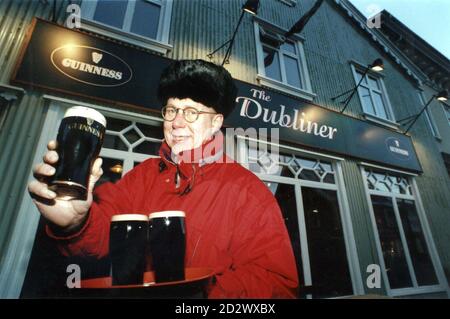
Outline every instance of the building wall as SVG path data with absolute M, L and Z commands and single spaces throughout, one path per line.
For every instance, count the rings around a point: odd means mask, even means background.
M 18 207 L 22 198 L 23 191 L 26 186 L 37 141 L 46 113 L 46 107 L 41 92 L 27 88 L 25 93 L 17 93 L 17 98 L 9 107 L 4 124 L 0 131 L 0 177 L 2 181 L 0 185 L 0 266 L 2 262 L 2 258 L 9 241 L 17 213 Z M 10 85 L 9 81 L 33 16 L 47 19 L 52 16 L 53 6 L 49 4 L 45 5 L 39 1 L 22 1 L 6 0 L 0 2 L 0 89 L 9 91 L 1 86 Z M 58 22 L 62 23 L 62 17 L 68 1 L 58 2 L 57 10 Z
M 355 85 L 349 62 L 354 60 L 366 65 L 381 56 L 385 63 L 384 82 L 397 119 L 415 114 L 420 108 L 417 97 L 417 86 L 401 68 L 341 10 L 334 1 L 325 1 L 317 13 L 309 22 L 302 34 L 305 38 L 304 48 L 313 91 L 318 96 L 313 102 L 339 111 L 339 104 L 331 101 L 331 97 L 351 88 Z M 19 203 L 27 182 L 35 149 L 47 108 L 40 91 L 27 89 L 10 108 L 4 127 L 0 132 L 0 234 L 0 259 L 4 253 L 14 224 Z M 169 43 L 174 46 L 168 57 L 173 59 L 192 58 L 207 59 L 207 54 L 229 39 L 239 18 L 242 0 L 219 1 L 207 0 L 174 1 Z M 425 172 L 416 179 L 434 239 L 444 268 L 450 278 L 450 182 L 443 164 L 438 146 L 422 118 L 411 131 L 418 156 Z M 53 8 L 50 2 L 46 5 L 38 1 L 23 1 L 5 0 L 0 3 L 0 64 L 2 71 L 0 75 L 0 84 L 7 85 L 29 24 L 34 16 L 49 19 Z M 379 262 L 363 183 L 357 160 L 348 159 L 342 165 L 362 276 L 365 283 L 367 265 Z M 253 20 L 250 15 L 245 14 L 237 36 L 230 61 L 226 67 L 236 79 L 256 84 L 257 67 Z M 296 6 L 291 7 L 278 0 L 262 0 L 258 16 L 287 30 L 312 6 L 314 0 L 298 1 Z M 362 119 L 359 98 L 355 94 L 346 113 Z M 68 1 L 58 2 L 57 13 L 58 23 L 62 24 L 65 16 L 64 12 Z M 222 61 L 226 48 L 215 54 L 213 61 L 218 63 Z M 382 289 L 366 291 L 372 293 L 383 293 Z

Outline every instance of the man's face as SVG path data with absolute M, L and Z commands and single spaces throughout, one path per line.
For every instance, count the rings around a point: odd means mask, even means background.
M 211 136 L 221 128 L 223 121 L 223 116 L 220 114 L 199 114 L 198 118 L 193 124 L 186 121 L 181 111 L 179 111 L 173 121 L 164 120 L 164 134 L 166 142 L 174 154 L 178 154 L 183 151 L 194 149 L 200 146 L 211 138 Z M 188 107 L 192 107 L 199 111 L 211 112 L 215 112 L 215 110 L 200 103 L 198 103 L 189 98 L 182 99 L 174 98 L 169 98 L 166 105 L 179 109 L 184 109 Z

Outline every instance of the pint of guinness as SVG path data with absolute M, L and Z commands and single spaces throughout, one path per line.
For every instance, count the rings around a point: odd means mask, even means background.
M 57 138 L 57 151 L 59 156 L 59 160 L 56 167 L 56 171 L 48 187 L 54 191 L 59 199 L 68 200 L 77 199 L 86 200 L 87 196 L 87 191 L 92 164 L 98 156 L 101 148 L 106 126 L 106 119 L 102 114 L 95 110 L 90 108 L 79 106 L 74 106 L 66 111 L 65 115 L 60 125 Z
M 155 281 L 158 283 L 170 281 L 177 281 L 185 279 L 184 265 L 186 241 L 185 220 L 185 213 L 181 211 L 165 211 L 149 214 L 149 248 L 151 256 L 153 269 L 155 276 Z
M 146 261 L 146 253 L 148 234 L 148 218 L 146 215 L 134 214 L 123 214 L 121 215 L 114 215 L 111 220 L 110 231 L 110 241 L 109 245 L 111 262 L 112 285 L 136 285 L 143 284 Z

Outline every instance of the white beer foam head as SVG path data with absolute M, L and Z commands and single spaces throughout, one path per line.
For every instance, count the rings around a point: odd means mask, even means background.
M 120 215 L 116 215 L 112 216 L 111 221 L 111 222 L 120 221 L 148 221 L 148 216 L 139 214 L 118 214 Z
M 106 119 L 101 113 L 94 109 L 82 106 L 74 106 L 68 109 L 67 109 L 63 118 L 76 116 L 77 117 L 83 117 L 92 119 L 100 123 L 104 126 L 106 127 Z
M 162 211 L 160 212 L 156 212 L 152 213 L 149 215 L 149 219 L 167 217 L 185 217 L 185 212 L 181 211 Z

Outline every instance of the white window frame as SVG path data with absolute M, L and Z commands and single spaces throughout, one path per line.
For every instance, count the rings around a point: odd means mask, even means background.
M 123 160 L 123 169 L 122 176 L 132 169 L 134 168 L 134 162 L 142 162 L 149 158 L 157 158 L 160 156 L 151 155 L 147 154 L 135 153 L 133 151 L 129 150 L 126 151 L 102 147 L 100 154 L 100 157 L 104 157 L 114 159 Z M 126 121 L 129 121 L 131 126 L 136 129 L 136 125 L 130 122 L 134 122 L 140 123 L 149 124 L 139 118 L 139 121 L 134 115 L 134 119 L 130 119 L 130 117 L 123 116 L 123 114 L 115 112 L 105 111 L 101 112 L 106 116 L 113 117 L 117 119 L 122 119 Z M 108 127 L 106 130 L 106 134 L 113 136 L 118 136 L 126 146 L 135 147 L 136 143 L 141 141 L 142 139 L 132 144 L 122 135 L 131 130 L 127 128 L 126 132 L 120 133 L 113 131 L 108 130 Z M 149 141 L 159 143 L 163 140 L 152 137 L 146 137 L 144 141 Z M 158 118 L 152 122 L 163 122 L 162 118 Z
M 436 139 L 441 140 L 441 137 L 437 126 L 433 116 L 429 108 L 431 106 L 429 105 L 428 105 L 424 112 L 425 119 L 431 131 L 431 132 Z M 422 108 L 425 106 L 426 102 L 423 91 L 418 91 L 418 95 L 421 107 Z
M 256 79 L 263 86 L 269 87 L 290 95 L 311 101 L 317 96 L 312 91 L 311 83 L 307 65 L 305 53 L 303 47 L 304 38 L 296 34 L 295 34 L 289 38 L 290 42 L 293 42 L 298 53 L 295 58 L 298 62 L 298 67 L 300 71 L 300 79 L 302 84 L 302 88 L 298 88 L 287 83 L 283 58 L 279 53 L 280 59 L 280 67 L 282 82 L 270 78 L 265 75 L 263 45 L 260 35 L 260 30 L 266 30 L 274 33 L 280 36 L 280 37 L 288 31 L 265 20 L 256 16 L 254 19 L 254 32 L 256 45 L 257 65 L 258 71 Z M 291 55 L 286 52 L 284 50 L 282 54 Z M 265 43 L 264 46 L 269 47 Z M 277 52 L 280 53 L 278 48 Z
M 173 0 L 143 0 L 160 6 L 161 8 L 160 16 L 158 26 L 157 37 L 154 39 L 127 31 L 131 26 L 132 18 L 134 11 L 134 6 L 135 2 L 129 2 L 124 19 L 124 28 L 118 28 L 93 20 L 97 4 L 97 0 L 83 0 L 81 4 L 81 11 L 82 15 L 81 22 L 81 29 L 105 35 L 112 38 L 131 44 L 151 50 L 164 55 L 167 55 L 168 51 L 172 50 L 173 46 L 169 44 L 169 35 L 171 23 Z
M 426 216 L 415 178 L 418 175 L 377 165 L 373 165 L 363 162 L 359 163 L 361 176 L 363 180 L 372 228 L 374 234 L 378 258 L 382 272 L 382 276 L 385 288 L 388 296 L 396 297 L 423 294 L 428 294 L 440 292 L 445 292 L 450 298 L 450 291 L 437 251 Z M 388 197 L 395 203 L 397 198 L 413 200 L 415 204 L 416 210 L 421 226 L 430 257 L 438 281 L 438 285 L 418 286 L 408 247 L 399 214 L 397 204 L 393 205 L 395 215 L 408 267 L 413 285 L 413 287 L 393 289 L 390 286 L 383 255 L 382 249 L 371 198 L 371 195 L 376 195 Z M 406 194 L 400 194 L 369 189 L 365 169 L 375 168 L 380 169 L 388 173 L 392 173 L 402 174 L 407 178 L 411 185 L 412 195 Z
M 394 129 L 398 129 L 398 124 L 395 119 L 394 113 L 391 105 L 383 79 L 383 76 L 377 73 L 373 72 L 369 70 L 364 77 L 368 78 L 369 76 L 377 80 L 381 90 L 374 90 L 370 87 L 367 86 L 362 83 L 359 85 L 369 90 L 372 104 L 375 106 L 375 103 L 372 96 L 372 91 L 381 94 L 382 99 L 385 107 L 385 111 L 388 118 L 384 118 L 377 115 L 366 112 L 364 105 L 363 100 L 358 87 L 358 96 L 361 104 L 363 115 L 366 120 L 374 122 L 378 124 L 384 125 Z M 355 85 L 359 82 L 358 77 L 359 77 L 357 73 L 364 74 L 366 67 L 359 63 L 353 61 L 350 63 Z
M 25 278 L 40 218 L 40 214 L 28 193 L 27 187 L 23 192 L 19 210 L 9 245 L 3 257 L 4 262 L 0 268 L 0 298 L 15 299 L 19 298 Z M 46 118 L 45 118 L 42 131 L 38 142 L 33 160 L 32 167 L 42 162 L 42 156 L 46 152 L 48 140 L 56 139 L 57 132 L 59 124 L 62 119 L 67 108 L 74 105 L 79 105 L 93 108 L 98 110 L 108 116 L 146 123 L 158 121 L 163 121 L 160 117 L 120 110 L 75 100 L 58 97 L 46 94 L 43 97 L 49 105 Z M 100 153 L 107 156 L 112 155 L 121 160 L 123 156 L 119 151 L 111 153 L 109 151 Z M 150 155 L 135 154 L 138 160 L 143 160 L 143 157 L 153 157 Z M 31 171 L 28 177 L 28 182 L 35 180 Z M 127 169 L 131 169 L 133 165 L 128 165 Z M 122 175 L 126 173 L 125 166 Z
M 343 158 L 338 157 L 271 142 L 263 141 L 247 136 L 236 136 L 237 144 L 236 161 L 249 170 L 248 162 L 246 162 L 248 155 L 247 140 L 253 142 L 266 144 L 269 151 L 271 146 L 276 150 L 292 151 L 296 155 L 325 160 L 331 163 L 335 173 L 335 184 L 324 183 L 267 174 L 254 173 L 255 175 L 263 181 L 273 182 L 294 185 L 296 196 L 299 199 L 297 203 L 298 220 L 300 239 L 302 264 L 304 277 L 304 285 L 312 285 L 311 268 L 307 240 L 306 225 L 303 212 L 303 202 L 301 192 L 301 187 L 311 187 L 336 191 L 338 199 L 340 215 L 347 257 L 347 261 L 354 296 L 365 294 L 363 285 L 361 271 L 356 246 L 347 194 L 344 182 L 342 167 Z M 346 297 L 341 295 L 339 298 Z

